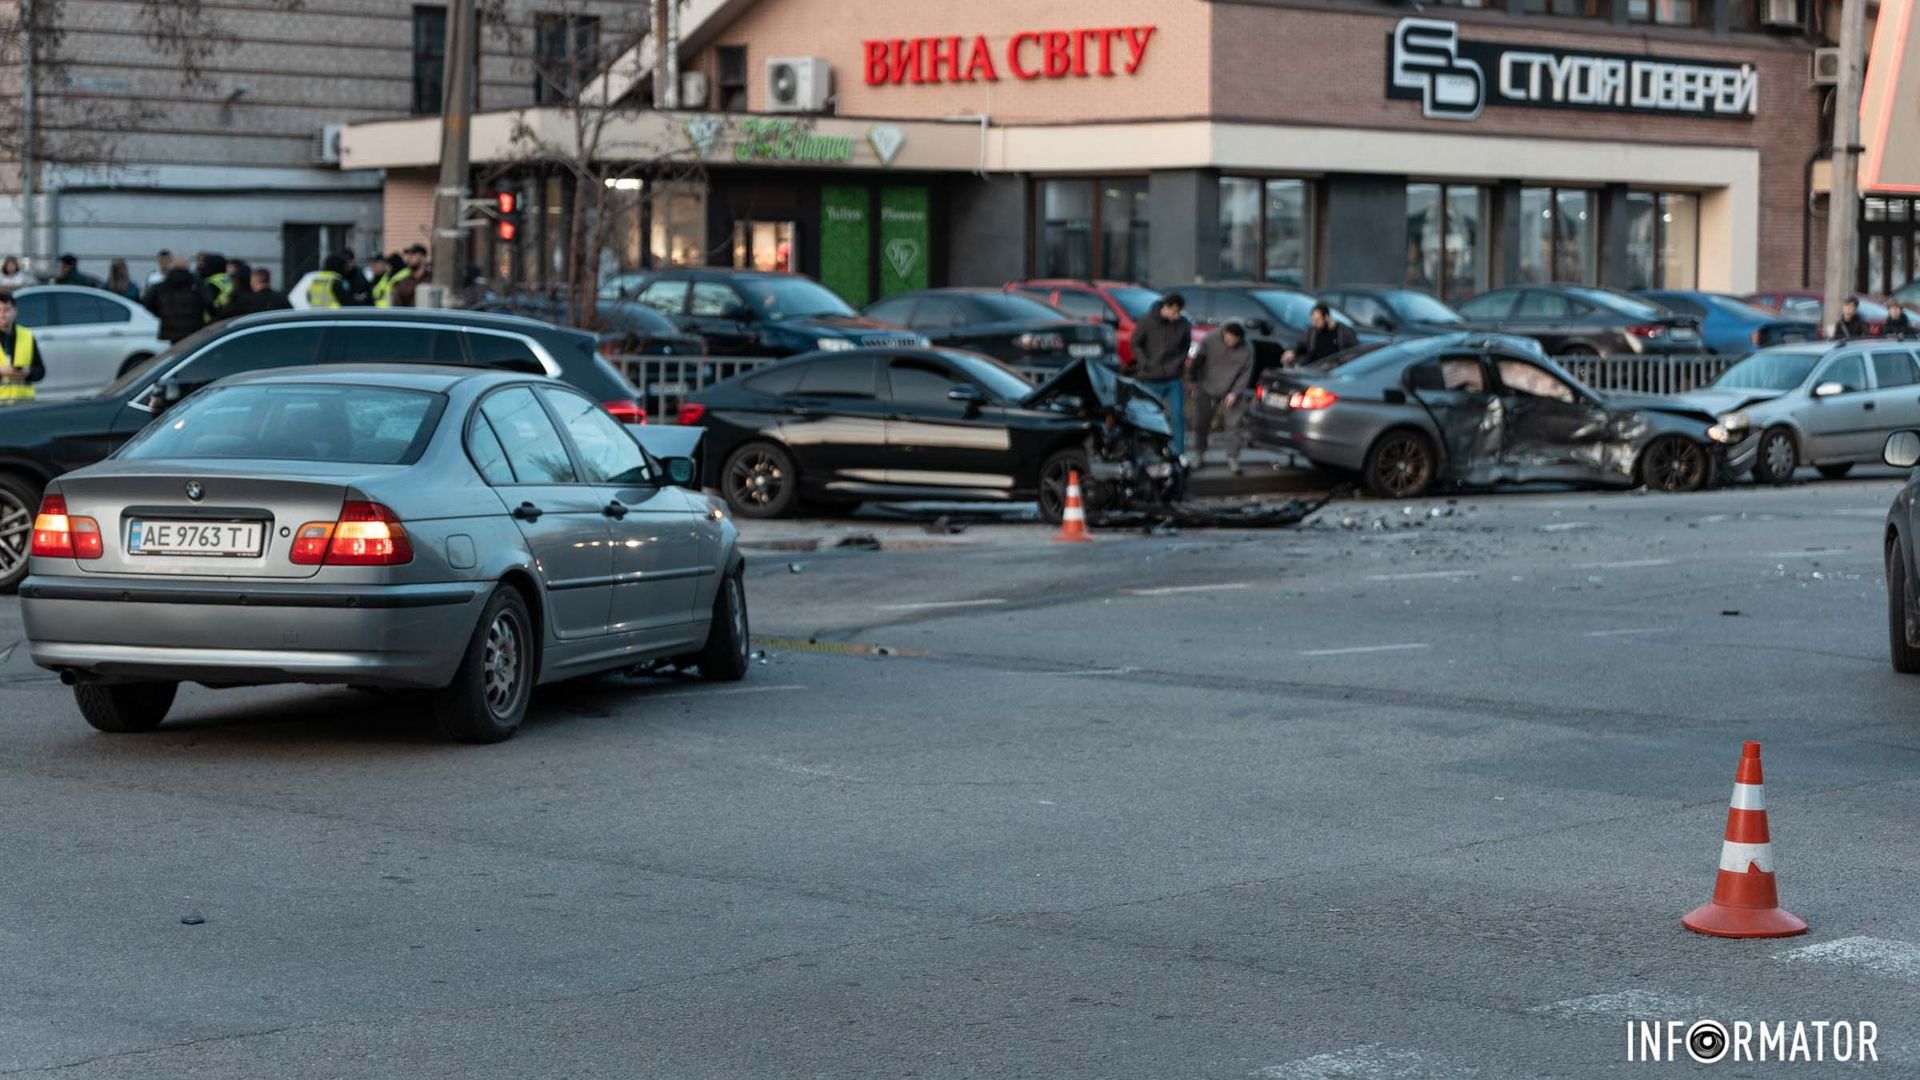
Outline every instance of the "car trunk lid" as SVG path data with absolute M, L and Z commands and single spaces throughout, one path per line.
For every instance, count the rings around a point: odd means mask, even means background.
M 109 462 L 63 477 L 57 483 L 71 514 L 95 518 L 104 537 L 102 557 L 75 563 L 88 574 L 230 578 L 293 579 L 313 577 L 321 567 L 291 562 L 292 537 L 305 522 L 334 522 L 358 481 L 372 479 L 401 467 L 309 462 L 153 462 Z

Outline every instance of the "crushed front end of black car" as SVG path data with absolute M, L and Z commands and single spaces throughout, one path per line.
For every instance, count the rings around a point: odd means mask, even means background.
M 1184 499 L 1189 472 L 1173 449 L 1171 420 L 1167 406 L 1142 384 L 1097 361 L 1082 359 L 1071 362 L 1040 386 L 1026 402 L 1029 407 L 1057 409 L 1077 415 L 1089 424 L 1084 443 L 1087 473 L 1080 477 L 1083 503 L 1090 518 L 1162 510 Z

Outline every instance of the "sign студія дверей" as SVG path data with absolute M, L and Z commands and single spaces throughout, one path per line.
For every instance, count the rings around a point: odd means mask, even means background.
M 1749 119 L 1756 113 L 1758 72 L 1750 65 L 1461 40 L 1458 24 L 1444 20 L 1404 18 L 1390 35 L 1386 97 L 1421 101 L 1424 115 L 1432 119 L 1473 120 L 1487 106 L 1577 109 L 1732 119 Z

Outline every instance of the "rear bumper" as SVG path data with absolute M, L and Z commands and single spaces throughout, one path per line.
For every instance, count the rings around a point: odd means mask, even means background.
M 1368 447 L 1367 441 L 1351 438 L 1353 433 L 1343 429 L 1352 425 L 1339 423 L 1330 415 L 1333 410 L 1271 410 L 1261 401 L 1249 410 L 1248 428 L 1250 444 L 1259 448 L 1288 451 L 1300 455 L 1318 466 L 1356 471 L 1363 467 Z
M 159 679 L 217 684 L 342 683 L 399 687 L 439 687 L 451 682 L 488 594 L 475 584 L 373 586 L 267 585 L 233 582 L 158 583 L 98 582 L 64 577 L 32 576 L 20 585 L 21 607 L 31 658 L 40 667 L 108 678 Z

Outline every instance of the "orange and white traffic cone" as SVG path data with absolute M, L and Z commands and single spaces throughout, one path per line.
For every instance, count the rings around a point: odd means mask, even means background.
M 1760 742 L 1747 741 L 1738 767 L 1712 901 L 1683 916 L 1682 925 L 1699 933 L 1730 938 L 1758 938 L 1791 936 L 1807 932 L 1808 923 L 1779 906 L 1763 792 Z
M 1070 542 L 1079 543 L 1094 542 L 1086 527 L 1081 492 L 1077 470 L 1070 470 L 1060 531 L 1052 538 L 1056 542 Z

